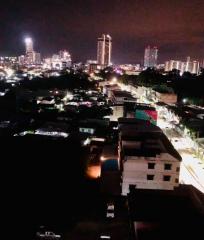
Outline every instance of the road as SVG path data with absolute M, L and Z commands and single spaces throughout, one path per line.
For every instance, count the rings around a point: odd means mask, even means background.
M 202 192 L 204 193 L 204 164 L 198 157 L 197 159 L 195 151 L 192 147 L 191 149 L 191 143 L 173 128 L 170 128 L 163 123 L 162 123 L 160 119 L 158 122 L 158 126 L 162 128 L 163 131 L 169 139 L 173 145 L 176 150 L 178 151 L 182 158 L 182 160 L 180 172 L 180 179 L 179 179 L 181 184 L 188 184 L 192 185 Z

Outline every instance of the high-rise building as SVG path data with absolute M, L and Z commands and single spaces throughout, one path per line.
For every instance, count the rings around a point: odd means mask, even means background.
M 110 66 L 111 64 L 112 45 L 112 38 L 108 35 L 103 34 L 99 39 L 98 37 L 97 54 L 97 60 L 98 64 L 104 66 L 102 67 Z
M 183 74 L 185 72 L 189 72 L 193 74 L 197 74 L 198 76 L 200 69 L 200 65 L 199 61 L 191 61 L 190 57 L 187 57 L 187 58 L 186 62 L 181 61 L 177 60 L 173 60 L 167 61 L 165 63 L 165 70 L 166 72 L 171 71 L 174 69 L 176 69 L 180 71 L 180 74 Z
M 169 70 L 170 68 L 170 61 L 166 61 L 164 67 L 164 71 L 167 72 L 171 70 Z
M 36 52 L 34 52 L 34 57 L 33 61 L 34 59 L 34 64 L 38 65 L 41 64 L 41 54 Z
M 41 57 L 40 53 L 38 53 L 34 51 L 33 42 L 32 38 L 28 37 L 26 38 L 25 39 L 25 46 L 26 54 L 24 59 L 24 63 L 27 65 L 37 65 L 41 64 Z
M 26 52 L 26 54 L 34 51 L 33 48 L 33 42 L 32 38 L 26 37 L 28 38 L 25 38 Z
M 189 56 L 188 55 L 187 60 L 186 62 L 190 62 L 191 61 L 191 57 Z
M 71 57 L 70 53 L 66 50 L 60 50 L 59 53 L 59 57 L 62 59 L 69 61 L 71 61 Z
M 72 62 L 70 53 L 66 50 L 62 50 L 60 51 L 59 52 L 59 58 L 61 59 L 63 68 L 70 67 L 71 66 L 71 62 Z
M 156 47 L 151 48 L 150 46 L 149 46 L 145 48 L 144 61 L 144 67 L 146 68 L 151 67 L 155 67 L 157 64 L 158 52 L 158 48 Z
M 201 68 L 204 68 L 204 59 L 203 59 L 200 64 Z
M 199 61 L 189 61 L 191 60 L 190 57 L 187 57 L 187 59 L 185 69 L 186 72 L 189 72 L 193 74 L 199 74 L 200 69 L 200 65 Z
M 64 69 L 71 67 L 72 59 L 71 61 L 71 56 L 69 52 L 65 50 L 60 50 L 58 54 L 54 54 L 53 53 L 52 58 L 45 59 L 44 64 L 44 68 L 53 69 L 61 70 Z
M 197 74 L 198 76 L 200 69 L 200 65 L 199 61 L 193 61 L 192 73 L 191 71 L 192 74 Z
M 33 46 L 33 42 L 32 38 L 28 37 L 26 38 L 25 39 L 25 51 L 26 49 L 25 53 L 26 51 L 25 60 L 25 64 L 28 65 L 32 65 L 34 62 L 34 53 Z
M 20 65 L 24 65 L 25 63 L 25 57 L 26 56 L 22 55 L 18 57 L 18 64 Z

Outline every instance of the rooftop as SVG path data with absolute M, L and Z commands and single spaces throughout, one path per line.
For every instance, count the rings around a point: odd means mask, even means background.
M 145 125 L 144 121 L 142 121 L 141 124 L 125 124 L 121 126 L 120 127 L 120 135 L 122 142 L 123 152 L 124 150 L 125 155 L 130 156 L 137 156 L 156 157 L 156 155 L 158 155 L 162 153 L 167 153 L 171 155 L 179 161 L 183 160 L 182 159 L 178 152 L 175 149 L 171 143 L 168 139 L 164 134 L 161 129 L 156 126 L 149 124 L 151 125 Z
M 131 217 L 135 221 L 167 221 L 172 221 L 177 222 L 181 220 L 184 221 L 188 221 L 201 220 L 201 217 L 204 217 L 204 195 L 192 186 L 184 185 L 186 186 L 180 185 L 180 187 L 172 191 L 164 190 L 142 190 L 140 189 L 132 190 L 128 197 L 129 204 Z
M 118 90 L 114 90 L 113 92 L 116 98 L 117 97 L 122 97 L 134 99 L 134 97 L 132 97 L 132 96 L 129 92 L 125 91 Z
M 121 130 L 122 135 L 134 136 L 136 134 L 143 132 L 162 132 L 162 130 L 158 127 L 152 124 L 148 121 L 132 118 L 119 118 L 118 121 L 120 130 Z

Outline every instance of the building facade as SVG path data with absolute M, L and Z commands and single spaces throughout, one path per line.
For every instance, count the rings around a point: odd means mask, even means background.
M 157 47 L 153 47 L 153 48 L 149 46 L 145 48 L 144 61 L 144 66 L 145 68 L 152 67 L 156 67 L 157 63 L 158 55 L 158 49 Z
M 19 57 L 19 64 L 21 65 L 25 65 L 29 66 L 33 65 L 37 65 L 41 64 L 41 54 L 37 52 L 34 51 L 33 42 L 32 38 L 28 38 L 30 37 L 26 38 L 25 39 L 25 56 L 23 55 Z
M 119 155 L 120 161 L 122 165 L 122 195 L 128 195 L 130 188 L 145 189 L 151 189 L 172 190 L 179 185 L 179 177 L 181 157 L 173 147 L 161 130 L 158 127 L 145 123 L 145 120 L 142 124 L 138 123 L 138 125 L 132 124 L 128 126 L 128 124 L 120 126 L 119 149 Z
M 98 64 L 104 67 L 110 66 L 111 64 L 112 45 L 112 38 L 108 35 L 103 34 L 99 39 L 98 37 L 97 52 L 97 60 Z
M 168 72 L 173 70 L 174 69 L 179 70 L 181 75 L 182 74 L 185 72 L 190 72 L 190 73 L 198 75 L 200 71 L 200 65 L 199 61 L 191 61 L 190 57 L 187 57 L 186 63 L 179 60 L 170 60 L 165 62 L 165 71 Z
M 66 50 L 60 50 L 58 54 L 54 54 L 53 53 L 52 58 L 48 58 L 44 59 L 44 62 L 43 67 L 47 69 L 63 70 L 64 69 L 71 67 L 72 62 L 70 53 Z

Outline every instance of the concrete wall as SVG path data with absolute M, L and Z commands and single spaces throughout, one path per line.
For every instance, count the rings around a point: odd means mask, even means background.
M 172 156 L 169 155 L 169 160 L 166 154 L 165 158 L 159 159 L 155 158 L 155 160 L 152 158 L 151 162 L 148 158 L 143 158 L 131 157 L 128 161 L 128 157 L 126 160 L 123 165 L 122 182 L 122 195 L 126 195 L 129 191 L 129 186 L 132 185 L 136 185 L 136 188 L 147 189 L 156 189 L 173 190 L 174 188 L 180 184 L 176 182 L 176 179 L 179 179 L 179 170 L 177 173 L 177 167 L 180 167 L 180 162 L 175 159 L 172 162 Z M 168 163 L 166 164 L 172 164 L 172 169 L 170 170 L 165 170 L 164 168 L 164 164 Z M 166 175 L 171 176 L 171 180 L 169 181 L 163 181 L 163 176 Z M 155 163 L 155 169 L 148 169 L 148 163 Z M 147 175 L 154 175 L 154 180 L 147 180 Z
M 177 94 L 171 93 L 163 93 L 155 92 L 155 100 L 158 102 L 162 102 L 168 104 L 172 104 L 177 103 Z
M 110 120 L 113 121 L 118 121 L 118 118 L 124 117 L 124 106 L 120 105 L 121 106 L 112 106 L 113 113 L 111 117 L 110 115 Z

